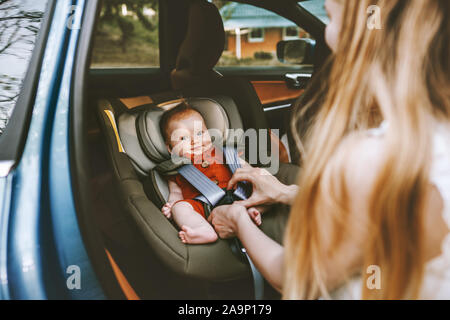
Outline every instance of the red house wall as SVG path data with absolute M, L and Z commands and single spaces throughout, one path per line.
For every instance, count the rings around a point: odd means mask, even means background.
M 248 42 L 248 34 L 241 35 L 241 52 L 242 58 L 253 58 L 255 52 L 261 52 L 259 51 L 269 52 L 276 55 L 276 47 L 278 42 L 282 40 L 282 28 L 271 28 L 269 29 L 265 29 L 265 36 L 263 42 Z M 228 51 L 235 55 L 236 55 L 236 35 L 232 34 L 228 34 Z

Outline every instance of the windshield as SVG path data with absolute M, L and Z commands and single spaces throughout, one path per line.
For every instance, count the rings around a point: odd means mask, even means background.
M 308 0 L 306 1 L 302 1 L 298 4 L 308 11 L 313 15 L 320 19 L 320 20 L 326 24 L 330 23 L 329 22 L 329 18 L 326 12 L 325 7 L 325 0 Z

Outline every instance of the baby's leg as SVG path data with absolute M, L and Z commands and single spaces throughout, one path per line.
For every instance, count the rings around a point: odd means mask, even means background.
M 183 243 L 192 244 L 202 244 L 214 242 L 218 239 L 218 237 L 213 227 L 198 213 L 194 209 L 191 204 L 185 201 L 182 201 L 175 204 L 172 208 L 172 214 L 173 218 L 177 224 L 181 229 L 179 236 Z

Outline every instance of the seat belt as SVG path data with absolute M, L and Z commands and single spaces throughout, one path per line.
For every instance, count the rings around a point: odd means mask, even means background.
M 262 300 L 264 296 L 264 279 L 261 274 L 257 269 L 248 254 L 246 250 L 236 237 L 234 240 L 237 246 L 245 257 L 251 269 L 253 279 L 255 300 Z M 224 147 L 223 150 L 225 156 L 226 162 L 232 173 L 234 174 L 236 170 L 242 167 L 240 161 L 236 148 L 232 148 Z M 247 199 L 250 194 L 248 191 L 248 183 L 238 183 L 237 187 L 234 193 L 234 195 L 242 199 L 243 200 Z
M 198 169 L 193 164 L 187 164 L 177 169 L 178 173 L 185 178 L 188 182 L 200 192 L 203 195 L 195 198 L 209 204 L 212 208 L 216 207 L 227 194 L 226 192 L 219 187 L 207 177 Z M 245 249 L 237 238 L 235 238 L 231 245 L 233 249 L 243 255 L 250 267 L 253 279 L 255 300 L 262 300 L 264 295 L 264 279 L 255 266 Z M 223 150 L 227 164 L 233 174 L 237 169 L 241 168 L 241 166 L 236 149 L 232 148 L 224 148 Z M 234 196 L 242 200 L 248 199 L 248 188 L 246 183 L 239 183 L 236 189 L 233 193 Z M 225 204 L 231 204 L 233 200 L 229 203 Z
M 236 170 L 242 167 L 238 155 L 237 150 L 234 148 L 227 148 L 227 147 L 222 149 L 225 156 L 226 162 L 232 173 L 233 174 L 234 174 Z M 248 198 L 250 194 L 249 189 L 249 184 L 246 182 L 239 182 L 236 189 L 233 194 L 242 200 L 244 200 Z
M 209 204 L 214 208 L 219 202 L 226 194 L 226 193 L 192 164 L 188 164 L 178 168 L 178 173 L 182 176 L 194 187 L 204 196 Z
M 203 195 L 195 198 L 206 203 L 205 198 L 212 207 L 217 206 L 221 199 L 226 196 L 226 192 L 220 188 L 192 164 L 185 164 L 177 169 L 178 173 L 184 177 L 187 181 L 199 191 Z M 241 167 L 237 152 L 234 148 L 224 148 L 223 150 L 225 157 L 226 163 L 233 175 L 237 169 Z M 239 182 L 236 189 L 233 193 L 236 197 L 242 200 L 247 199 L 249 194 L 248 189 L 248 184 Z

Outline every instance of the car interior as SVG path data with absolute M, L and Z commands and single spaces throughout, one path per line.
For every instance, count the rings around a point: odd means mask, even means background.
M 162 113 L 185 99 L 204 116 L 208 128 L 231 129 L 278 129 L 278 134 L 270 132 L 267 138 L 268 152 L 276 143 L 281 166 L 276 176 L 287 185 L 295 183 L 299 168 L 298 163 L 292 163 L 294 148 L 289 133 L 291 106 L 305 88 L 288 88 L 286 74 L 292 71 L 311 74 L 321 66 L 329 53 L 323 41 L 323 26 L 299 6 L 296 1 L 284 0 L 238 1 L 270 10 L 294 22 L 310 33 L 317 40 L 313 66 L 289 67 L 271 70 L 263 68 L 218 68 L 217 64 L 224 51 L 225 35 L 224 24 L 217 7 L 207 0 L 162 0 L 159 4 L 160 67 L 153 69 L 91 69 L 94 34 L 101 11 L 101 2 L 88 3 L 87 15 L 83 24 L 76 62 L 78 66 L 74 77 L 72 123 L 72 154 L 74 182 L 81 229 L 88 253 L 107 297 L 121 299 L 254 299 L 253 282 L 248 264 L 232 250 L 227 239 L 204 245 L 186 245 L 179 241 L 177 227 L 160 212 L 168 197 L 167 183 L 155 167 L 169 157 L 159 129 L 159 120 Z M 262 231 L 281 244 L 283 240 L 283 231 L 288 218 L 288 207 L 277 206 L 263 217 Z M 266 283 L 264 299 L 279 299 L 281 295 Z M 261 99 L 271 90 L 273 99 Z M 281 83 L 283 92 L 277 96 L 276 89 Z M 259 158 L 256 166 L 263 166 Z

